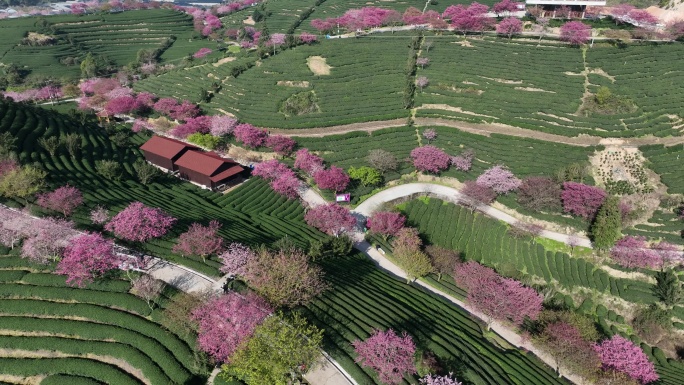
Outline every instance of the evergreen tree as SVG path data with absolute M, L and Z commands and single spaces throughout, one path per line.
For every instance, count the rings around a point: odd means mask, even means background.
M 599 210 L 593 223 L 590 229 L 590 234 L 595 247 L 601 250 L 608 249 L 614 245 L 621 235 L 621 211 L 620 213 L 618 198 L 614 196 L 610 196 L 605 201 Z
M 656 284 L 653 288 L 653 293 L 667 306 L 675 306 L 681 302 L 683 294 L 682 287 L 678 278 L 674 271 L 671 268 L 664 271 L 657 272 L 655 276 L 656 280 Z

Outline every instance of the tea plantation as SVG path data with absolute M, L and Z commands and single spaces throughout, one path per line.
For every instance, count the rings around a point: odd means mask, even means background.
M 2 309 L 0 343 L 5 352 L 0 359 L 0 374 L 20 377 L 47 376 L 40 384 L 93 383 L 120 384 L 204 384 L 208 373 L 196 356 L 195 340 L 171 333 L 160 324 L 160 314 L 169 298 L 177 293 L 168 287 L 153 311 L 145 301 L 129 293 L 130 281 L 112 280 L 92 284 L 83 289 L 66 286 L 64 277 L 51 274 L 44 266 L 34 265 L 18 257 L 16 251 L 6 255 L 9 250 L 2 248 L 0 252 L 0 305 Z

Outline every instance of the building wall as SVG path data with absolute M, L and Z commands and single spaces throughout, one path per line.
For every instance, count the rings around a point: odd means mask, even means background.
M 182 167 L 178 167 L 179 172 L 181 177 L 208 187 L 213 187 L 211 181 L 210 177 L 202 174 L 198 172 Z
M 144 157 L 147 161 L 165 169 L 173 171 L 177 170 L 177 167 L 174 165 L 172 160 L 163 157 L 155 154 L 149 153 L 143 150 Z

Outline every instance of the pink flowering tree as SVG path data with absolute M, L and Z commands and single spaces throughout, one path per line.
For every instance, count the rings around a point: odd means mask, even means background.
M 323 232 L 336 237 L 346 232 L 352 231 L 356 225 L 357 221 L 347 208 L 345 208 L 335 203 L 327 203 L 329 204 L 320 205 L 313 208 L 306 212 L 304 218 L 307 224 Z
M 418 65 L 423 69 L 430 64 L 430 59 L 426 57 L 420 57 L 416 59 L 416 64 Z
M 298 38 L 299 38 L 300 42 L 310 45 L 317 41 L 317 36 L 307 32 L 304 32 L 300 34 Z
M 414 167 L 419 171 L 433 173 L 438 173 L 443 170 L 447 169 L 450 163 L 450 157 L 445 152 L 438 148 L 430 145 L 418 147 L 411 151 L 410 155 L 413 160 Z
M 250 148 L 256 148 L 261 146 L 265 144 L 268 136 L 268 133 L 264 130 L 257 128 L 252 125 L 247 123 L 243 123 L 236 126 L 233 131 L 233 135 L 235 136 L 236 140 L 242 143 L 246 146 Z
M 517 189 L 521 185 L 522 181 L 514 176 L 515 175 L 504 166 L 496 165 L 486 170 L 477 178 L 476 183 L 483 186 L 492 188 L 497 194 L 506 194 Z
M 40 206 L 46 209 L 62 213 L 66 218 L 79 206 L 84 202 L 80 190 L 71 186 L 67 185 L 59 188 L 51 192 L 39 194 L 36 203 Z
M 461 32 L 465 36 L 467 32 L 480 32 L 490 28 L 494 21 L 489 17 L 487 15 L 489 8 L 485 5 L 473 1 L 473 3 L 467 7 L 461 4 L 449 6 L 442 15 L 443 18 L 449 20 L 452 26 L 456 31 Z
M 579 45 L 583 44 L 587 42 L 591 36 L 591 26 L 585 24 L 579 21 L 571 21 L 564 24 L 560 27 L 560 40 L 568 42 L 573 45 Z
M 141 106 L 135 97 L 131 96 L 121 96 L 109 100 L 104 107 L 105 112 L 110 115 L 128 114 L 140 109 Z
M 684 259 L 684 254 L 678 246 L 663 240 L 651 246 L 655 252 L 659 254 L 659 259 L 661 262 L 661 267 L 664 267 L 669 264 L 681 264 Z
M 640 9 L 635 9 L 630 11 L 627 15 L 627 19 L 633 24 L 638 26 L 647 28 L 651 28 L 655 27 L 659 20 L 658 18 L 646 10 Z
M 246 341 L 253 334 L 254 330 L 272 311 L 268 304 L 262 299 L 254 295 L 244 296 L 235 292 L 229 293 L 213 299 L 195 309 L 191 314 L 191 319 L 198 323 L 198 336 L 197 341 L 200 349 L 207 353 L 216 361 L 221 363 L 229 361 L 231 356 L 242 342 Z
M 252 175 L 262 178 L 266 180 L 271 181 L 275 179 L 280 175 L 286 173 L 291 170 L 284 164 L 275 159 L 270 160 L 266 161 L 256 164 L 252 172 Z
M 507 36 L 510 40 L 513 35 L 517 35 L 521 33 L 523 29 L 522 21 L 520 19 L 513 17 L 509 17 L 502 20 L 496 27 L 496 34 Z
M 453 378 L 451 374 L 447 375 L 439 375 L 429 374 L 420 379 L 420 384 L 423 385 L 461 385 L 463 384 L 454 378 Z
M 213 52 L 211 49 L 207 48 L 201 48 L 191 56 L 194 58 L 202 58 L 212 53 Z
M 276 50 L 276 48 L 283 45 L 286 41 L 286 35 L 282 33 L 273 33 L 270 37 L 270 38 L 267 44 L 273 47 L 273 53 L 275 56 Z
M 611 258 L 616 261 L 619 265 L 629 268 L 655 268 L 662 265 L 662 260 L 659 253 L 655 250 L 651 249 L 645 237 L 641 236 L 625 236 L 616 242 L 615 246 L 610 251 Z
M 432 129 L 425 129 L 422 133 L 423 138 L 427 140 L 428 142 L 429 145 L 430 143 L 430 142 L 436 139 L 438 135 L 437 134 L 436 130 Z
M 288 137 L 281 135 L 270 135 L 266 140 L 266 146 L 274 150 L 273 151 L 282 156 L 287 156 L 291 154 L 296 144 L 294 140 Z
M 23 242 L 21 252 L 21 256 L 37 263 L 47 264 L 52 260 L 56 260 L 61 254 L 64 249 L 69 243 L 70 240 L 79 234 L 73 229 L 74 225 L 73 222 L 58 219 L 48 218 L 34 220 L 31 224 L 29 228 L 23 228 L 23 234 L 26 238 Z
M 222 262 L 222 265 L 219 270 L 224 273 L 240 276 L 244 276 L 246 271 L 245 268 L 249 261 L 255 258 L 255 253 L 248 247 L 240 243 L 231 243 L 224 252 L 219 255 L 219 257 Z
M 66 248 L 60 261 L 57 266 L 56 273 L 67 276 L 66 283 L 75 286 L 82 287 L 91 282 L 96 278 L 101 277 L 111 270 L 116 270 L 120 262 L 120 258 L 114 253 L 113 242 L 104 238 L 100 233 L 86 233 L 71 240 L 70 244 Z
M 317 172 L 324 169 L 323 159 L 316 155 L 309 152 L 307 148 L 302 148 L 296 152 L 295 159 L 294 167 L 304 171 L 311 176 L 312 176 Z
M 319 171 L 314 174 L 314 180 L 320 189 L 331 190 L 337 192 L 344 191 L 351 180 L 344 170 L 336 166 L 332 166 L 328 169 Z
M 193 223 L 187 231 L 179 236 L 178 242 L 173 248 L 173 252 L 183 255 L 193 255 L 200 256 L 204 261 L 208 255 L 219 253 L 223 246 L 223 238 L 217 233 L 221 226 L 218 221 L 212 220 L 207 227 L 197 223 Z
M 629 340 L 619 335 L 614 335 L 611 339 L 603 341 L 595 346 L 595 349 L 599 355 L 604 370 L 613 370 L 621 372 L 643 384 L 651 383 L 658 380 L 659 376 L 656 372 L 654 365 L 648 358 L 641 348 Z
M 397 335 L 394 330 L 390 329 L 386 331 L 375 330 L 371 336 L 363 341 L 357 340 L 352 343 L 357 355 L 356 362 L 372 369 L 376 372 L 380 381 L 386 384 L 397 385 L 403 382 L 403 376 L 407 374 L 415 374 L 416 370 L 414 362 L 414 357 L 416 350 L 415 344 L 410 336 L 404 332 L 402 335 Z
M 519 10 L 519 5 L 524 4 L 509 0 L 501 0 L 503 1 L 493 4 L 492 11 L 498 15 L 496 16 L 502 16 L 502 15 L 506 16 L 510 14 Z
M 416 84 L 419 88 L 421 92 L 422 92 L 425 87 L 429 84 L 429 79 L 425 76 L 418 76 L 416 79 Z
M 619 4 L 610 8 L 610 16 L 616 21 L 616 25 L 621 22 L 624 22 L 624 20 L 630 12 L 636 8 L 630 4 Z
M 90 217 L 91 221 L 93 224 L 102 225 L 109 221 L 110 217 L 109 215 L 109 211 L 105 208 L 101 206 L 97 206 L 92 210 L 90 212 Z
M 220 137 L 232 134 L 233 131 L 237 124 L 237 120 L 233 117 L 216 115 L 211 117 L 210 128 L 210 132 L 212 136 Z
M 605 201 L 607 195 L 604 189 L 575 182 L 564 182 L 561 194 L 561 199 L 563 203 L 563 208 L 566 213 L 576 215 L 588 220 L 592 219 L 596 214 Z
M 475 181 L 466 181 L 463 188 L 461 192 L 468 197 L 480 203 L 487 204 L 491 203 L 495 199 L 497 195 L 495 191 L 490 187 L 484 186 L 479 184 Z
M 521 282 L 500 276 L 492 269 L 481 265 L 474 261 L 458 264 L 454 272 L 454 281 L 468 292 L 467 302 L 485 315 L 488 319 L 488 328 L 494 320 L 507 320 L 518 326 L 522 324 L 526 317 L 535 321 L 542 309 L 543 296 L 531 288 L 523 286 Z
M 294 172 L 288 169 L 288 172 L 280 175 L 269 183 L 270 187 L 277 193 L 284 196 L 289 199 L 296 199 L 299 197 L 299 193 L 302 186 L 302 182 L 298 179 Z
M 393 212 L 374 212 L 368 219 L 366 225 L 371 232 L 382 235 L 386 241 L 389 236 L 397 235 L 395 234 L 404 227 L 406 219 L 403 215 Z
M 450 164 L 456 168 L 457 170 L 466 172 L 470 170 L 472 166 L 472 162 L 475 156 L 474 151 L 470 150 L 464 150 L 460 155 L 452 156 L 450 159 Z
M 112 232 L 118 237 L 131 241 L 144 242 L 150 239 L 163 236 L 172 226 L 175 223 L 176 219 L 170 216 L 160 209 L 147 207 L 142 202 L 133 202 L 123 210 L 116 215 L 110 222 L 105 225 L 105 229 Z

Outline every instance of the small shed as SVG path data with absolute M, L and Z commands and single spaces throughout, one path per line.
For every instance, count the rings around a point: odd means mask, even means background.
M 140 147 L 146 160 L 153 164 L 170 171 L 176 171 L 179 169 L 174 163 L 183 156 L 187 151 L 191 150 L 195 151 L 200 150 L 199 148 L 177 140 L 155 135 Z
M 236 177 L 244 171 L 243 167 L 234 161 L 229 159 L 225 159 L 213 152 L 187 151 L 175 162 L 181 177 L 195 183 L 211 189 L 214 189 L 228 182 L 232 179 Z

